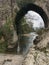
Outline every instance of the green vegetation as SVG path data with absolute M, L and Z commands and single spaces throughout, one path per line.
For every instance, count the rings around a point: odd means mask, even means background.
M 34 29 L 25 22 L 27 21 L 23 18 L 19 21 L 21 22 L 20 25 L 20 31 L 22 34 L 26 34 L 34 31 Z
M 12 20 L 8 19 L 5 24 L 1 27 L 0 28 L 0 52 L 5 52 L 7 50 L 8 44 L 10 44 L 12 42 L 13 30 L 13 26 L 12 22 L 13 24 Z
M 45 29 L 43 28 L 38 29 L 34 30 L 37 34 L 42 35 L 45 31 Z

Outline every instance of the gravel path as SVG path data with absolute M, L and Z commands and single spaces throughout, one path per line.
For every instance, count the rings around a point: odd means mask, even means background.
M 24 59 L 22 55 L 18 55 L 6 54 L 0 54 L 0 65 L 22 65 L 23 59 Z

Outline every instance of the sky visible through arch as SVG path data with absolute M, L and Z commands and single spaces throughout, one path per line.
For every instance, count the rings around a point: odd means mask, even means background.
M 37 29 L 42 28 L 44 28 L 45 27 L 44 22 L 44 21 L 41 16 L 37 13 L 33 11 L 31 11 L 31 10 L 27 12 L 27 15 L 26 13 L 24 18 L 26 19 L 26 23 L 29 24 L 29 27 L 31 24 L 34 29 L 39 28 Z

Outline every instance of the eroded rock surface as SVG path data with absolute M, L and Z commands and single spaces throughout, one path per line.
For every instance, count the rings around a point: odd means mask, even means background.
M 35 45 L 32 47 L 30 49 L 23 62 L 23 65 L 49 65 L 49 33 L 48 32 L 43 35 L 43 39 L 36 45 Z M 46 35 L 45 36 L 45 34 L 46 34 Z

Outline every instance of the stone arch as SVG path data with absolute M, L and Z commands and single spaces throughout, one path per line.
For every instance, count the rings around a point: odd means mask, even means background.
M 36 12 L 43 18 L 45 25 L 46 29 L 48 26 L 48 18 L 44 10 L 40 7 L 34 4 L 30 3 L 26 5 L 21 8 L 18 12 L 15 18 L 15 25 L 17 30 L 17 34 L 19 34 L 20 30 L 19 32 L 20 24 L 21 22 L 20 21 L 23 16 L 30 10 L 32 10 Z

